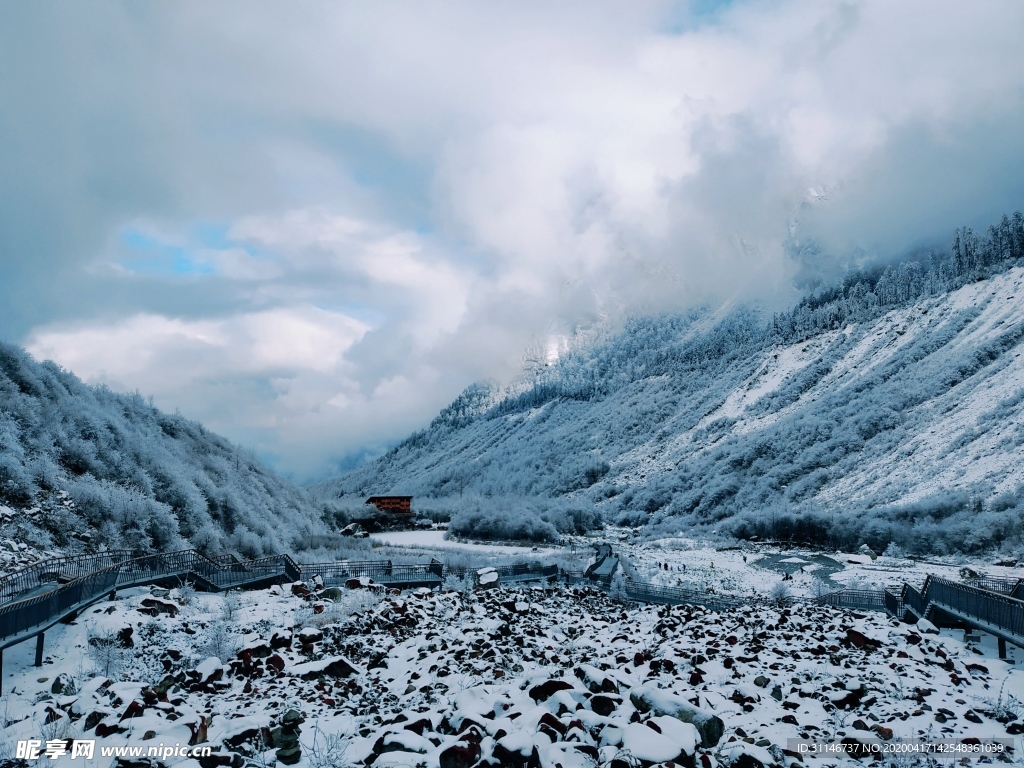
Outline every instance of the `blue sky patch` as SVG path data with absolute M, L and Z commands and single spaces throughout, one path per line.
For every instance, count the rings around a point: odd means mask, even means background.
M 191 249 L 178 244 L 167 242 L 149 233 L 134 227 L 129 227 L 121 232 L 121 241 L 129 248 L 129 255 L 121 263 L 132 272 L 152 276 L 186 276 L 209 275 L 216 273 L 214 267 L 195 258 Z

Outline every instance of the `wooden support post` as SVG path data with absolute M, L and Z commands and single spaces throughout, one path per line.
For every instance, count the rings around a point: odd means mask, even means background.
M 3 649 L 0 649 L 0 695 L 2 695 L 3 675 Z
M 45 633 L 41 631 L 37 636 L 36 641 L 35 664 L 36 667 L 41 667 L 43 658 L 44 641 Z
M 1001 638 L 997 638 L 998 646 L 998 657 L 1001 659 L 1007 659 L 1007 653 L 1006 640 L 1000 637 Z

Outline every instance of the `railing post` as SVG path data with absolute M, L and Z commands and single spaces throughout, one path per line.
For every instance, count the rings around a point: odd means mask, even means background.
M 1007 660 L 1007 653 L 1006 640 L 1001 637 L 997 637 L 998 653 L 998 657 L 1002 660 Z

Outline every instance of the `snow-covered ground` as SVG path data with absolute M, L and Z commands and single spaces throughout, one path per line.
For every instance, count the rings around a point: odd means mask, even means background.
M 295 738 L 301 746 L 300 766 L 410 766 L 531 765 L 562 768 L 636 765 L 819 766 L 847 764 L 833 757 L 796 757 L 788 740 L 985 738 L 1014 736 L 1024 692 L 1024 673 L 949 637 L 883 618 L 806 605 L 783 609 L 760 606 L 718 614 L 694 607 L 639 607 L 621 604 L 589 588 L 532 588 L 469 593 L 420 591 L 381 597 L 359 589 L 305 597 L 280 588 L 230 596 L 186 595 L 138 588 L 92 608 L 72 624 L 50 630 L 44 667 L 31 667 L 31 642 L 6 652 L 4 681 L 2 750 L 23 739 L 96 738 L 96 767 L 114 764 L 98 755 L 102 745 L 208 744 L 237 765 L 271 765 Z M 199 766 L 195 759 L 168 758 L 166 765 Z M 177 614 L 144 615 L 147 605 Z M 81 765 L 65 756 L 46 764 Z M 131 648 L 121 648 L 117 638 L 130 638 Z
M 371 534 L 370 538 L 392 546 L 399 546 L 424 550 L 433 549 L 458 550 L 490 555 L 522 556 L 524 558 L 532 558 L 560 554 L 562 548 L 508 545 L 458 541 L 445 538 L 446 532 L 439 530 L 416 530 L 383 532 Z
M 640 578 L 660 585 L 697 587 L 712 590 L 716 593 L 746 596 L 752 594 L 767 595 L 779 584 L 784 584 L 794 597 L 812 597 L 841 588 L 877 589 L 904 583 L 920 586 L 928 574 L 959 580 L 962 569 L 968 568 L 979 574 L 1007 578 L 1024 578 L 1024 567 L 1009 567 L 993 565 L 992 558 L 959 556 L 941 559 L 920 560 L 880 556 L 873 560 L 868 556 L 857 553 L 828 552 L 746 543 L 741 547 L 729 547 L 683 536 L 645 541 L 633 530 L 610 528 L 599 537 L 577 539 L 579 546 L 606 539 L 634 565 Z M 783 582 L 783 574 L 790 574 L 793 578 Z

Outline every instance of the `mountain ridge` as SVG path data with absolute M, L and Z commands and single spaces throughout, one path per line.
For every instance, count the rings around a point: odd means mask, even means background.
M 191 545 L 213 554 L 230 550 L 249 556 L 269 554 L 305 536 L 323 533 L 322 512 L 308 493 L 267 469 L 254 455 L 182 416 L 162 413 L 138 394 L 120 395 L 103 386 L 90 386 L 50 361 L 39 363 L 20 347 L 0 342 L 0 510 L 0 536 L 43 549 L 107 546 L 163 550 Z
M 1024 335 L 1024 220 L 1018 212 L 979 236 L 967 228 L 956 231 L 949 253 L 930 253 L 917 260 L 851 272 L 840 284 L 820 289 L 783 314 L 740 308 L 718 320 L 709 309 L 630 320 L 620 334 L 590 347 L 572 350 L 528 386 L 503 391 L 485 383 L 468 388 L 431 423 L 376 461 L 316 487 L 319 494 L 342 497 L 391 487 L 434 498 L 447 497 L 455 510 L 500 497 L 549 500 L 597 507 L 608 520 L 669 532 L 686 529 L 746 536 L 792 536 L 884 548 L 893 542 L 911 550 L 980 550 L 1022 540 L 1017 510 L 1024 511 L 1024 472 L 1015 457 L 1024 440 L 1024 363 L 1019 356 Z

